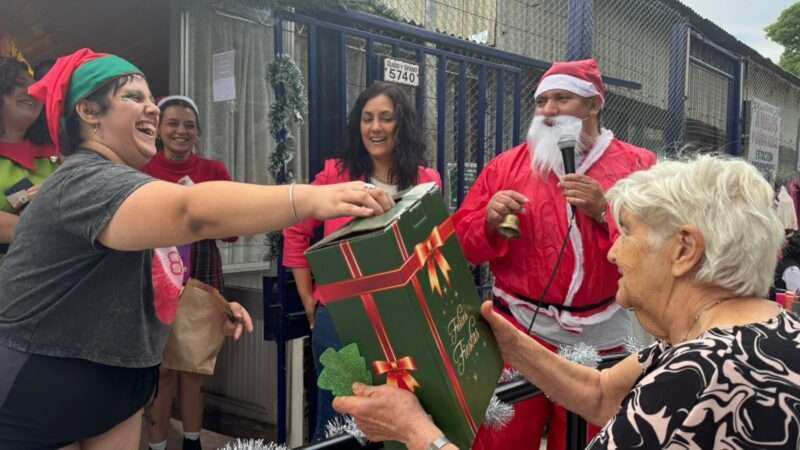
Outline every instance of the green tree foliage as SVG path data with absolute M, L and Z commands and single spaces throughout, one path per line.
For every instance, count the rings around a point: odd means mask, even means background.
M 780 59 L 779 65 L 785 70 L 797 76 L 800 76 L 800 2 L 798 2 L 783 11 L 775 23 L 771 24 L 765 29 L 769 38 L 784 47 L 784 51 Z

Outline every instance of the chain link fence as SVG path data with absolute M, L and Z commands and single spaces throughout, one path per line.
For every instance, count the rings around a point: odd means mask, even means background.
M 618 138 L 645 147 L 662 154 L 668 154 L 682 146 L 683 136 L 678 127 L 669 128 L 669 99 L 670 79 L 682 79 L 685 56 L 685 34 L 689 24 L 686 19 L 657 1 L 645 0 L 594 0 L 593 5 L 594 22 L 593 53 L 605 76 L 641 83 L 641 89 L 632 89 L 607 83 L 608 97 L 603 119 L 605 126 L 613 131 Z
M 590 26 L 592 56 L 596 58 L 606 76 L 638 83 L 642 86 L 637 89 L 612 83 L 607 84 L 608 96 L 603 121 L 620 138 L 668 156 L 681 151 L 698 151 L 741 152 L 744 157 L 748 150 L 748 111 L 752 98 L 778 108 L 781 117 L 779 139 L 780 143 L 779 172 L 786 174 L 797 170 L 798 119 L 800 112 L 797 83 L 789 81 L 775 69 L 747 60 L 742 89 L 744 103 L 743 116 L 732 106 L 739 97 L 739 85 L 732 81 L 739 75 L 739 60 L 695 33 L 690 38 L 690 13 L 673 1 L 633 0 L 586 0 L 593 20 L 583 23 Z M 426 28 L 546 62 L 566 59 L 570 40 L 571 7 L 580 7 L 585 2 L 558 0 L 384 0 L 408 21 Z M 526 129 L 533 112 L 532 94 L 541 72 L 527 69 L 522 75 L 522 127 Z M 487 139 L 495 131 L 488 120 Z M 503 129 L 503 137 L 511 135 L 511 130 Z M 741 136 L 735 136 L 731 130 L 741 130 Z M 513 122 L 505 120 L 506 128 Z M 737 120 L 739 127 L 731 127 Z
M 608 100 L 603 122 L 621 138 L 662 153 L 682 146 L 684 138 L 681 128 L 668 128 L 668 94 L 670 77 L 682 78 L 683 67 L 673 61 L 685 62 L 685 31 L 688 27 L 688 20 L 659 2 L 643 0 L 605 0 L 590 2 L 594 25 L 591 35 L 594 56 L 598 60 L 605 75 L 624 80 L 631 80 L 641 84 L 640 90 L 608 84 Z M 568 51 L 570 2 L 562 0 L 387 0 L 386 3 L 411 22 L 430 29 L 491 46 L 512 53 L 547 62 L 565 59 Z M 522 136 L 534 113 L 533 93 L 542 71 L 528 68 L 521 76 Z M 673 49 L 676 35 L 683 39 L 684 45 Z M 514 130 L 504 129 L 503 137 L 512 135 Z M 514 123 L 509 120 L 505 120 L 506 128 Z
M 670 0 L 383 0 L 406 21 L 433 31 L 547 63 L 568 58 L 578 27 L 589 37 L 584 47 L 598 61 L 605 76 L 625 82 L 607 82 L 607 101 L 601 121 L 620 138 L 670 157 L 680 152 L 729 152 L 751 157 L 753 109 L 770 112 L 779 119 L 774 172 L 786 179 L 798 170 L 798 130 L 800 126 L 800 84 L 767 63 L 737 56 L 737 49 L 726 49 L 704 37 L 691 12 Z M 478 64 L 447 60 L 444 90 L 437 83 L 440 57 L 428 53 L 423 55 L 349 35 L 346 54 L 348 111 L 368 82 L 366 54 L 399 59 L 420 64 L 424 83 L 419 88 L 407 87 L 409 95 L 417 99 L 428 148 L 426 158 L 432 167 L 443 167 L 447 191 L 454 187 L 458 149 L 463 148 L 467 190 L 475 172 L 498 152 L 516 145 L 524 136 L 535 109 L 533 94 L 543 69 L 494 60 L 480 53 L 427 44 L 460 55 L 511 66 L 518 71 L 516 75 L 483 69 Z M 459 101 L 462 69 L 465 77 L 465 138 L 460 142 Z M 444 147 L 444 161 L 437 161 L 440 147 Z M 570 9 L 582 7 L 583 18 Z M 392 34 L 384 30 L 372 29 L 375 34 Z M 440 96 L 444 98 L 446 109 L 439 108 Z M 737 81 L 742 69 L 742 85 Z M 520 107 L 515 118 L 515 102 Z

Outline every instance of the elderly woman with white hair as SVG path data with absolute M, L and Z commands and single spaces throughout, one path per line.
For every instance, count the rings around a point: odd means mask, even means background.
M 481 311 L 493 329 L 504 359 L 555 401 L 604 428 L 586 448 L 593 449 L 619 448 L 632 449 L 674 448 L 797 449 L 800 438 L 800 320 L 766 299 L 783 236 L 782 226 L 772 208 L 773 189 L 751 165 L 739 160 L 702 156 L 691 162 L 663 162 L 620 181 L 606 194 L 621 234 L 607 255 L 622 273 L 616 299 L 621 305 L 633 311 L 645 329 L 659 338 L 657 342 L 609 369 L 600 371 L 575 364 L 555 355 L 493 312 L 487 301 Z M 442 433 L 430 420 L 410 393 L 387 387 L 356 386 L 356 396 L 337 399 L 334 405 L 341 412 L 353 414 L 368 437 L 381 440 L 400 440 L 412 449 L 455 448 L 452 444 L 443 444 Z

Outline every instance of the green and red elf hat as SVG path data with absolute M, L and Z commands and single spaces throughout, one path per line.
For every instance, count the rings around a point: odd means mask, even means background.
M 84 48 L 66 56 L 58 58 L 53 66 L 42 79 L 32 85 L 28 89 L 28 94 L 44 104 L 46 119 L 50 136 L 58 152 L 60 153 L 59 138 L 59 130 L 63 120 L 75 107 L 80 100 L 84 99 L 111 80 L 125 75 L 136 74 L 144 74 L 141 70 L 126 60 L 114 55 L 93 52 L 89 48 Z

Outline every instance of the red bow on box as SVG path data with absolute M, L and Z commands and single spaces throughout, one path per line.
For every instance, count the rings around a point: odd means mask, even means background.
M 415 361 L 411 356 L 406 356 L 394 361 L 377 361 L 373 362 L 373 370 L 378 375 L 387 374 L 387 384 L 414 392 L 420 385 L 409 372 L 417 370 Z

